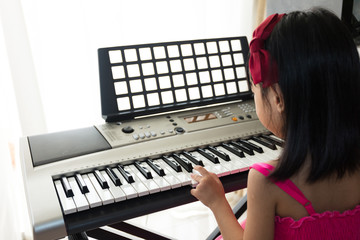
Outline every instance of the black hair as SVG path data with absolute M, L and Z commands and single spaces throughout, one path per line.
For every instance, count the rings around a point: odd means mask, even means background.
M 360 69 L 359 54 L 349 31 L 337 16 L 329 11 L 319 8 L 304 12 L 291 12 L 282 18 L 266 41 L 266 48 L 277 64 L 279 77 L 278 83 L 283 95 L 284 105 L 284 127 L 285 145 L 277 167 L 271 175 L 275 180 L 285 180 L 296 174 L 310 158 L 310 170 L 306 181 L 313 182 L 336 174 L 339 179 L 348 173 L 353 173 L 360 168 L 360 102 L 359 98 L 360 90 Z

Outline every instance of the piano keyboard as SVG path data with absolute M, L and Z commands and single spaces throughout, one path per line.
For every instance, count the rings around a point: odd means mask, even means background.
M 149 159 L 142 161 L 136 161 L 132 164 L 126 165 L 121 164 L 108 166 L 82 174 L 77 174 L 67 177 L 63 177 L 54 181 L 56 189 L 63 212 L 66 215 L 113 203 L 157 193 L 185 186 L 195 187 L 197 183 L 191 178 L 191 174 L 194 173 L 193 167 L 196 165 L 204 166 L 208 171 L 216 173 L 220 178 L 232 174 L 245 171 L 254 163 L 272 160 L 277 158 L 281 150 L 282 141 L 272 135 L 260 135 L 246 140 L 242 139 L 237 141 L 232 141 L 215 146 L 210 146 L 190 151 L 184 151 L 162 156 L 161 158 Z
M 86 128 L 22 138 L 20 142 L 22 171 L 25 193 L 32 230 L 30 234 L 37 240 L 62 238 L 68 235 L 81 232 L 196 201 L 190 193 L 191 188 L 198 184 L 191 179 L 194 165 L 202 165 L 209 171 L 216 173 L 222 182 L 226 192 L 234 191 L 246 187 L 248 170 L 253 163 L 272 160 L 277 158 L 281 150 L 282 141 L 271 135 L 261 124 L 256 115 L 253 100 L 240 101 L 178 112 L 152 116 L 124 121 L 120 123 L 108 123 Z

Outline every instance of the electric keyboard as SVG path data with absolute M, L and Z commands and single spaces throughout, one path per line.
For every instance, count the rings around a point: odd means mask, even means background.
M 34 239 L 56 239 L 154 212 L 196 201 L 189 191 L 198 184 L 190 178 L 195 165 L 202 165 L 208 170 L 217 174 L 222 182 L 226 192 L 235 191 L 246 187 L 248 170 L 253 163 L 276 159 L 281 151 L 282 141 L 269 133 L 262 125 L 257 117 L 245 67 L 245 60 L 249 50 L 245 37 L 237 37 L 139 45 L 99 49 L 99 55 L 102 107 L 103 116 L 107 123 L 80 129 L 25 137 L 20 140 L 21 162 L 26 198 Z
M 189 191 L 196 183 L 190 179 L 193 165 L 202 165 L 210 171 L 215 172 L 223 182 L 226 192 L 232 191 L 246 187 L 247 171 L 250 165 L 256 162 L 276 159 L 281 148 L 278 144 L 279 140 L 270 135 L 258 120 L 254 110 L 254 105 L 252 100 L 223 105 L 129 121 L 119 123 L 111 123 L 78 130 L 34 136 L 21 139 L 22 162 L 26 194 L 34 235 L 38 239 L 55 239 L 79 232 L 195 201 Z M 232 113 L 220 118 L 189 123 L 186 119 L 212 114 L 219 115 L 225 111 Z M 82 145 L 92 146 L 96 145 L 98 149 L 81 149 Z M 251 109 L 247 112 L 242 111 L 244 107 Z M 99 144 L 99 139 L 103 139 L 103 145 Z

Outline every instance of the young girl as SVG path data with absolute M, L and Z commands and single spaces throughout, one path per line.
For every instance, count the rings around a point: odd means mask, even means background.
M 307 12 L 293 12 L 286 15 L 275 14 L 268 17 L 254 32 L 250 47 L 249 71 L 252 77 L 252 84 L 257 114 L 262 124 L 277 136 L 285 140 L 283 152 L 279 158 L 269 162 L 253 165 L 248 178 L 248 203 L 246 227 L 240 225 L 234 215 L 225 197 L 224 190 L 218 177 L 201 167 L 194 167 L 201 174 L 192 176 L 199 183 L 196 188 L 191 190 L 192 194 L 212 210 L 224 239 L 360 239 L 360 70 L 359 55 L 350 33 L 335 15 L 323 9 L 315 9 Z

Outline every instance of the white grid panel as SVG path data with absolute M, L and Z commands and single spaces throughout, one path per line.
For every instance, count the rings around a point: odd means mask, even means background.
M 245 65 L 248 49 L 244 50 L 241 41 L 242 36 L 238 38 L 228 38 L 161 43 L 118 47 L 108 49 L 111 76 L 115 91 L 118 112 L 141 111 L 162 106 L 195 103 L 199 101 L 215 101 L 220 98 L 235 96 L 250 92 L 249 84 Z

